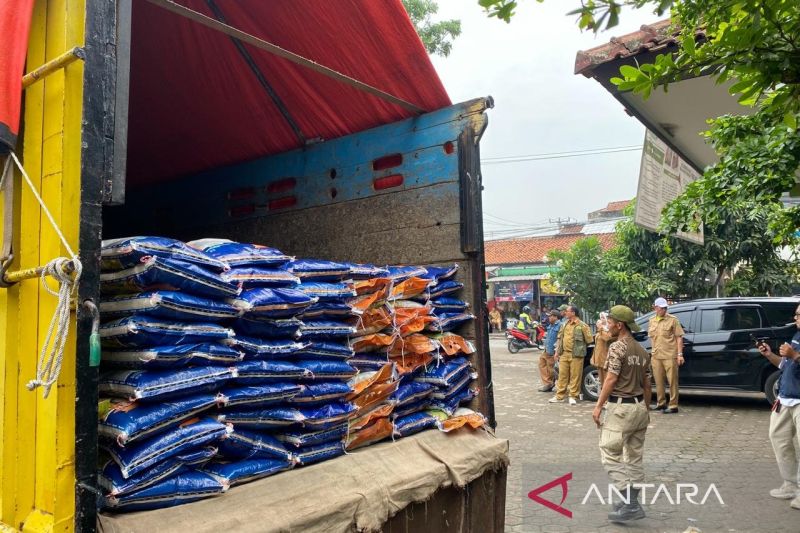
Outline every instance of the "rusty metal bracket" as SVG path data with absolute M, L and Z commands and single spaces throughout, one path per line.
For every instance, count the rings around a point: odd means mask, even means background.
M 0 287 L 8 287 L 23 280 L 39 278 L 46 269 L 46 266 L 39 266 L 37 267 L 9 272 L 6 267 L 0 268 L 0 273 L 2 273 L 2 277 L 0 280 Z M 69 261 L 64 264 L 63 270 L 65 274 L 70 275 L 76 270 L 72 261 Z M 10 259 L 7 263 L 10 264 Z

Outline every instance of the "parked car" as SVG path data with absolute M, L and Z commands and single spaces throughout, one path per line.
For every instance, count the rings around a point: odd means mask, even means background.
M 704 299 L 678 303 L 669 308 L 669 312 L 678 318 L 685 331 L 684 348 L 685 363 L 680 370 L 680 388 L 731 391 L 763 392 L 771 404 L 777 395 L 778 369 L 759 353 L 752 338 L 765 339 L 776 353 L 782 343 L 789 342 L 797 331 L 793 316 L 800 299 L 796 297 L 774 298 L 722 298 Z M 643 330 L 633 336 L 649 351 L 651 346 L 646 330 L 653 312 L 636 319 Z

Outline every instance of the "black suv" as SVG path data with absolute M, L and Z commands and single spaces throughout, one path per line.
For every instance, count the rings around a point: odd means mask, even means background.
M 755 347 L 752 337 L 765 338 L 776 354 L 782 342 L 789 342 L 797 331 L 793 316 L 800 298 L 749 298 L 734 298 L 704 299 L 678 303 L 670 306 L 668 312 L 678 318 L 685 331 L 684 342 L 685 364 L 680 368 L 679 383 L 681 388 L 763 392 L 771 404 L 776 397 L 779 372 Z M 633 336 L 649 351 L 651 342 L 647 335 L 648 322 L 655 313 L 651 312 L 635 320 L 643 329 Z

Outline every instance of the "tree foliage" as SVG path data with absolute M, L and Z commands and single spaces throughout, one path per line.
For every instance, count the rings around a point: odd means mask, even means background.
M 453 19 L 434 22 L 431 17 L 437 13 L 439 8 L 436 0 L 401 0 L 414 26 L 428 53 L 445 57 L 449 55 L 452 49 L 453 40 L 461 34 L 461 20 Z
M 704 224 L 721 223 L 720 206 L 736 211 L 744 203 L 754 200 L 772 206 L 769 215 L 770 233 L 777 243 L 789 243 L 800 224 L 800 208 L 779 209 L 781 195 L 794 187 L 800 163 L 800 141 L 797 130 L 800 113 L 800 7 L 797 0 L 581 0 L 581 6 L 569 13 L 578 16 L 577 24 L 582 29 L 598 31 L 616 26 L 623 8 L 652 9 L 657 17 L 669 13 L 678 44 L 677 50 L 657 56 L 654 63 L 620 67 L 620 76 L 612 80 L 621 91 L 632 91 L 646 98 L 658 87 L 666 91 L 671 83 L 693 76 L 709 76 L 718 83 L 727 85 L 730 93 L 737 95 L 741 105 L 754 108 L 755 114 L 718 117 L 710 121 L 711 127 L 706 136 L 718 152 L 721 161 L 710 168 L 664 211 L 664 229 L 668 231 L 695 227 L 701 220 Z M 518 4 L 517 0 L 478 0 L 491 16 L 510 21 Z
M 719 296 L 760 296 L 789 294 L 798 281 L 798 270 L 793 261 L 783 259 L 769 235 L 769 222 L 773 207 L 753 202 L 722 214 L 719 221 L 706 226 L 704 247 L 666 235 L 655 233 L 635 225 L 630 218 L 616 225 L 615 246 L 603 253 L 596 238 L 592 237 L 578 241 L 568 252 L 550 252 L 551 256 L 561 268 L 554 276 L 559 285 L 581 305 L 594 312 L 617 303 L 623 303 L 639 310 L 647 310 L 655 297 L 666 296 L 674 300 Z M 632 215 L 634 209 L 629 206 L 625 214 Z

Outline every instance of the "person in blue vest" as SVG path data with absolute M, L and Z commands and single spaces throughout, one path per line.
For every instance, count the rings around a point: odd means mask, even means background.
M 789 500 L 792 508 L 800 510 L 800 474 L 798 470 L 798 457 L 800 457 L 800 331 L 798 331 L 790 342 L 782 344 L 779 349 L 779 355 L 774 354 L 769 346 L 763 342 L 758 344 L 759 351 L 774 365 L 782 371 L 779 381 L 778 395 L 770 418 L 769 435 L 783 481 L 782 486 L 769 492 L 773 498 Z M 794 315 L 796 326 L 800 330 L 800 306 L 798 306 Z

